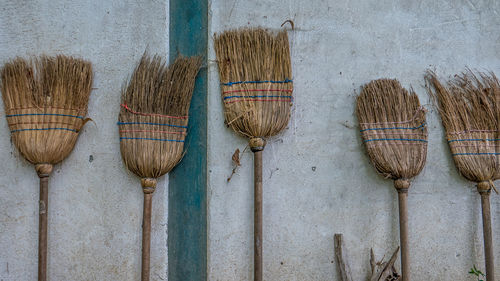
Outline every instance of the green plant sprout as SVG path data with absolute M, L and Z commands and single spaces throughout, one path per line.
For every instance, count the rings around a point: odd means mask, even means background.
M 481 271 L 477 269 L 475 265 L 473 265 L 473 266 L 468 273 L 472 275 L 477 277 L 477 281 L 485 281 L 480 277 L 485 277 L 485 274 Z

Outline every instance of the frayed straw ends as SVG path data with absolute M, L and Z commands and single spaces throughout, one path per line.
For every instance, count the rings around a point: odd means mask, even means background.
M 263 138 L 276 135 L 286 127 L 289 121 L 293 87 L 290 54 L 287 31 L 282 31 L 274 34 L 262 29 L 244 29 L 228 31 L 215 36 L 215 47 L 220 77 L 225 119 L 227 125 L 237 132 L 249 138 Z
M 427 131 L 425 117 L 425 111 L 421 107 L 417 96 L 413 91 L 409 92 L 401 86 L 397 80 L 379 79 L 370 82 L 363 87 L 361 93 L 358 97 L 356 111 L 363 139 L 368 155 L 378 172 L 388 178 L 395 179 L 409 179 L 418 175 L 425 165 L 427 150 Z
M 42 56 L 28 61 L 21 58 L 17 58 L 10 62 L 6 63 L 0 71 L 1 79 L 1 91 L 12 140 L 23 156 L 30 162 L 34 164 L 55 164 L 67 157 L 74 147 L 80 130 L 86 121 L 87 107 L 91 90 L 93 74 L 90 62 L 60 55 L 55 57 Z
M 195 78 L 199 70 L 201 62 L 200 57 L 188 58 L 178 58 L 168 68 L 159 56 L 150 57 L 145 53 L 134 72 L 128 84 L 122 91 L 122 101 L 118 124 L 120 136 L 120 144 L 122 157 L 127 168 L 141 178 L 157 178 L 167 173 L 178 164 L 183 155 L 184 142 L 187 131 L 189 107 L 194 87 Z
M 474 74 L 470 69 L 444 84 L 441 83 L 434 72 L 428 71 L 426 78 L 429 85 L 428 90 L 430 94 L 437 102 L 443 125 L 446 131 L 447 138 L 455 164 L 460 173 L 469 180 L 474 182 L 493 181 L 500 178 L 499 157 L 500 153 L 499 128 L 500 106 L 500 84 L 494 73 L 482 73 Z

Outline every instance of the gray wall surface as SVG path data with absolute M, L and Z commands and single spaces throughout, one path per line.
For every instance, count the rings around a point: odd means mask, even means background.
M 294 108 L 289 128 L 279 136 L 270 139 L 264 153 L 264 280 L 338 280 L 333 251 L 333 233 L 344 233 L 355 280 L 365 280 L 369 270 L 369 251 L 372 247 L 378 257 L 394 250 L 399 243 L 397 195 L 391 182 L 377 175 L 364 153 L 354 114 L 355 97 L 362 85 L 373 79 L 385 77 L 398 78 L 405 87 L 413 87 L 428 110 L 429 146 L 427 166 L 414 181 L 409 193 L 409 216 L 412 281 L 473 280 L 467 273 L 474 263 L 484 271 L 480 199 L 473 185 L 458 175 L 451 158 L 436 111 L 431 105 L 424 87 L 423 75 L 428 68 L 435 69 L 442 78 L 463 71 L 466 66 L 494 71 L 500 76 L 500 2 L 492 0 L 425 0 L 421 1 L 311 0 L 248 1 L 228 0 L 212 0 L 211 34 L 235 27 L 256 26 L 277 29 L 288 18 L 295 22 L 295 30 L 289 32 L 294 76 Z M 253 261 L 253 178 L 252 153 L 247 149 L 242 158 L 242 165 L 229 183 L 225 182 L 232 169 L 231 157 L 236 147 L 243 151 L 248 142 L 224 126 L 215 56 L 211 45 L 209 108 L 209 272 L 210 280 L 251 280 Z M 492 211 L 496 265 L 500 260 L 500 199 L 492 194 Z M 500 267 L 496 277 L 500 279 Z
M 373 248 L 378 258 L 394 250 L 399 242 L 396 193 L 391 182 L 376 174 L 362 148 L 354 114 L 354 98 L 363 84 L 380 77 L 398 78 L 405 87 L 413 86 L 428 110 L 429 148 L 427 166 L 414 181 L 409 194 L 410 236 L 413 280 L 474 280 L 466 274 L 473 264 L 483 269 L 482 229 L 479 197 L 473 185 L 459 176 L 452 162 L 439 119 L 425 92 L 423 74 L 430 67 L 443 77 L 462 71 L 466 67 L 493 70 L 500 76 L 500 2 L 492 0 L 355 1 L 313 0 L 246 1 L 211 0 L 210 34 L 232 28 L 256 25 L 276 29 L 289 18 L 295 22 L 295 30 L 289 32 L 294 75 L 294 107 L 289 128 L 279 136 L 270 139 L 264 153 L 264 280 L 338 280 L 333 252 L 333 233 L 344 233 L 355 280 L 365 280 L 369 269 L 369 249 Z M 116 122 L 120 89 L 144 50 L 168 54 L 168 1 L 39 1 L 6 1 L 0 7 L 0 64 L 17 56 L 64 53 L 92 60 L 96 76 L 88 113 L 95 123 L 87 123 L 72 154 L 55 168 L 49 188 L 49 280 L 139 280 L 142 194 L 138 178 L 126 170 L 121 160 Z M 243 151 L 248 142 L 224 126 L 217 69 L 211 41 L 209 64 L 209 265 L 209 280 L 251 280 L 253 264 L 253 176 L 252 155 L 248 148 L 242 156 L 242 164 L 230 182 L 226 180 L 232 169 L 231 157 L 236 147 Z M 36 280 L 38 218 L 38 179 L 32 165 L 25 161 L 10 142 L 6 118 L 0 118 L 0 157 L 4 163 L 0 173 L 0 280 Z M 167 180 L 164 176 L 155 193 L 153 204 L 152 280 L 167 280 Z M 492 211 L 495 253 L 500 261 L 500 206 L 498 196 L 492 195 Z
M 168 1 L 85 1 L 41 0 L 37 1 L 2 1 L 0 8 L 0 64 L 19 56 L 62 53 L 88 59 L 93 63 L 95 77 L 88 114 L 94 121 L 86 124 L 72 154 L 55 168 L 49 184 L 49 208 L 48 275 L 50 280 L 140 280 L 141 233 L 143 194 L 138 178 L 126 170 L 120 157 L 118 131 L 116 124 L 119 106 L 121 88 L 146 48 L 152 53 L 157 52 L 166 56 L 168 49 Z M 38 209 L 38 178 L 33 166 L 24 160 L 9 140 L 10 136 L 2 104 L 0 108 L 0 157 L 3 163 L 0 172 L 0 281 L 36 280 L 37 271 Z M 164 176 L 159 183 L 153 199 L 151 280 L 166 280 L 167 272 L 166 226 L 167 222 L 167 180 Z

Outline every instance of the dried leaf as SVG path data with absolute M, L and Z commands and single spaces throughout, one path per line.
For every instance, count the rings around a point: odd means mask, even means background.
M 233 154 L 232 157 L 232 159 L 233 163 L 237 166 L 241 166 L 240 159 L 240 151 L 238 147 Z

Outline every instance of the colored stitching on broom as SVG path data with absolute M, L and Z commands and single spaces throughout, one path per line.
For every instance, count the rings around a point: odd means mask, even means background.
M 456 142 L 469 141 L 500 141 L 500 139 L 457 139 L 455 140 L 449 140 L 448 143 Z
M 293 80 L 289 79 L 284 79 L 286 80 L 278 81 L 271 80 L 261 81 L 240 81 L 234 82 L 222 83 L 222 85 L 229 86 L 240 84 L 252 84 L 269 83 L 276 83 L 280 84 L 293 82 Z
M 174 127 L 183 128 L 187 129 L 187 126 L 174 125 L 168 124 L 157 123 L 141 122 L 117 122 L 117 125 L 142 125 L 140 124 L 148 125 L 152 125 L 167 126 Z
M 56 122 L 19 122 L 11 124 L 8 125 L 13 126 L 18 125 L 33 124 L 54 124 L 71 125 L 76 125 L 73 123 L 60 122 L 54 121 Z
M 263 95 L 265 96 L 230 96 L 222 98 L 224 99 L 224 100 L 232 98 L 286 98 L 291 99 L 294 97 L 290 96 L 267 96 Z
M 452 156 L 470 155 L 500 155 L 500 153 L 456 153 L 452 154 Z
M 180 132 L 166 131 L 148 130 L 121 130 L 118 132 L 122 133 L 133 132 L 149 132 L 158 133 L 175 134 L 186 135 L 186 132 Z
M 7 109 L 10 110 L 17 110 L 34 109 L 42 110 L 45 109 L 58 109 L 72 111 L 80 111 L 83 109 L 74 109 L 70 108 L 58 107 L 48 106 L 50 107 L 29 107 L 13 108 Z
M 146 138 L 136 138 L 124 137 L 120 137 L 120 141 L 123 140 L 147 140 L 162 141 L 179 142 L 184 142 L 183 140 L 179 140 L 165 139 Z
M 423 142 L 427 143 L 429 141 L 422 139 L 413 139 L 395 138 L 384 138 L 380 139 L 372 139 L 364 140 L 365 144 L 366 142 L 377 141 L 398 141 L 396 140 L 405 141 L 416 141 Z
M 422 111 L 426 111 L 424 107 L 422 106 L 420 106 L 416 111 L 415 115 L 410 119 L 409 120 L 394 122 L 383 122 L 365 123 L 358 123 L 361 125 L 376 125 L 393 124 L 403 124 L 412 122 L 416 120 L 418 116 L 418 114 Z
M 293 100 L 289 99 L 269 99 L 271 100 L 265 99 L 240 99 L 242 100 L 237 100 L 225 102 L 225 104 L 229 104 L 244 101 L 261 101 L 265 102 L 276 101 L 286 102 L 290 102 Z
M 409 127 L 411 128 L 405 127 L 399 127 L 381 128 L 369 128 L 361 130 L 359 131 L 361 132 L 375 130 L 386 130 L 403 129 L 414 130 L 419 129 L 423 127 L 425 127 L 426 123 L 425 122 L 420 125 L 421 126 L 415 127 Z
M 128 111 L 134 114 L 144 116 L 156 116 L 169 118 L 180 119 L 186 119 L 189 117 L 187 116 L 171 116 L 159 114 L 145 113 L 138 112 L 134 111 L 131 109 L 125 104 L 123 104 L 119 105 Z
M 426 144 L 422 142 L 419 142 L 415 143 L 391 143 L 390 146 L 396 146 L 400 145 L 407 146 L 417 146 L 424 145 Z M 389 145 L 387 144 L 378 144 L 368 143 L 368 144 L 370 148 L 375 147 L 386 147 Z
M 47 115 L 50 116 L 54 116 L 71 117 L 80 119 L 84 119 L 84 117 L 75 115 L 60 114 L 44 113 L 28 113 L 26 114 L 18 114 L 6 115 L 6 117 L 10 117 L 27 116 L 43 116 Z
M 294 91 L 291 89 L 243 89 L 241 90 L 236 90 L 224 91 L 221 93 L 225 94 L 230 93 L 247 92 L 290 92 L 290 93 Z
M 73 129 L 65 128 L 34 128 L 30 129 L 22 129 L 12 130 L 11 133 L 13 133 L 23 131 L 36 131 L 53 130 L 65 130 L 74 132 L 78 133 L 78 131 Z
M 455 134 L 457 135 L 470 133 L 483 132 L 497 132 L 497 130 L 465 130 L 467 131 L 451 132 L 447 134 L 455 135 Z
M 380 132 L 374 131 L 376 132 L 364 132 L 364 134 L 369 136 L 370 135 L 375 136 L 392 135 L 425 135 L 427 134 L 419 133 L 410 133 L 406 132 L 396 133 L 392 133 Z

